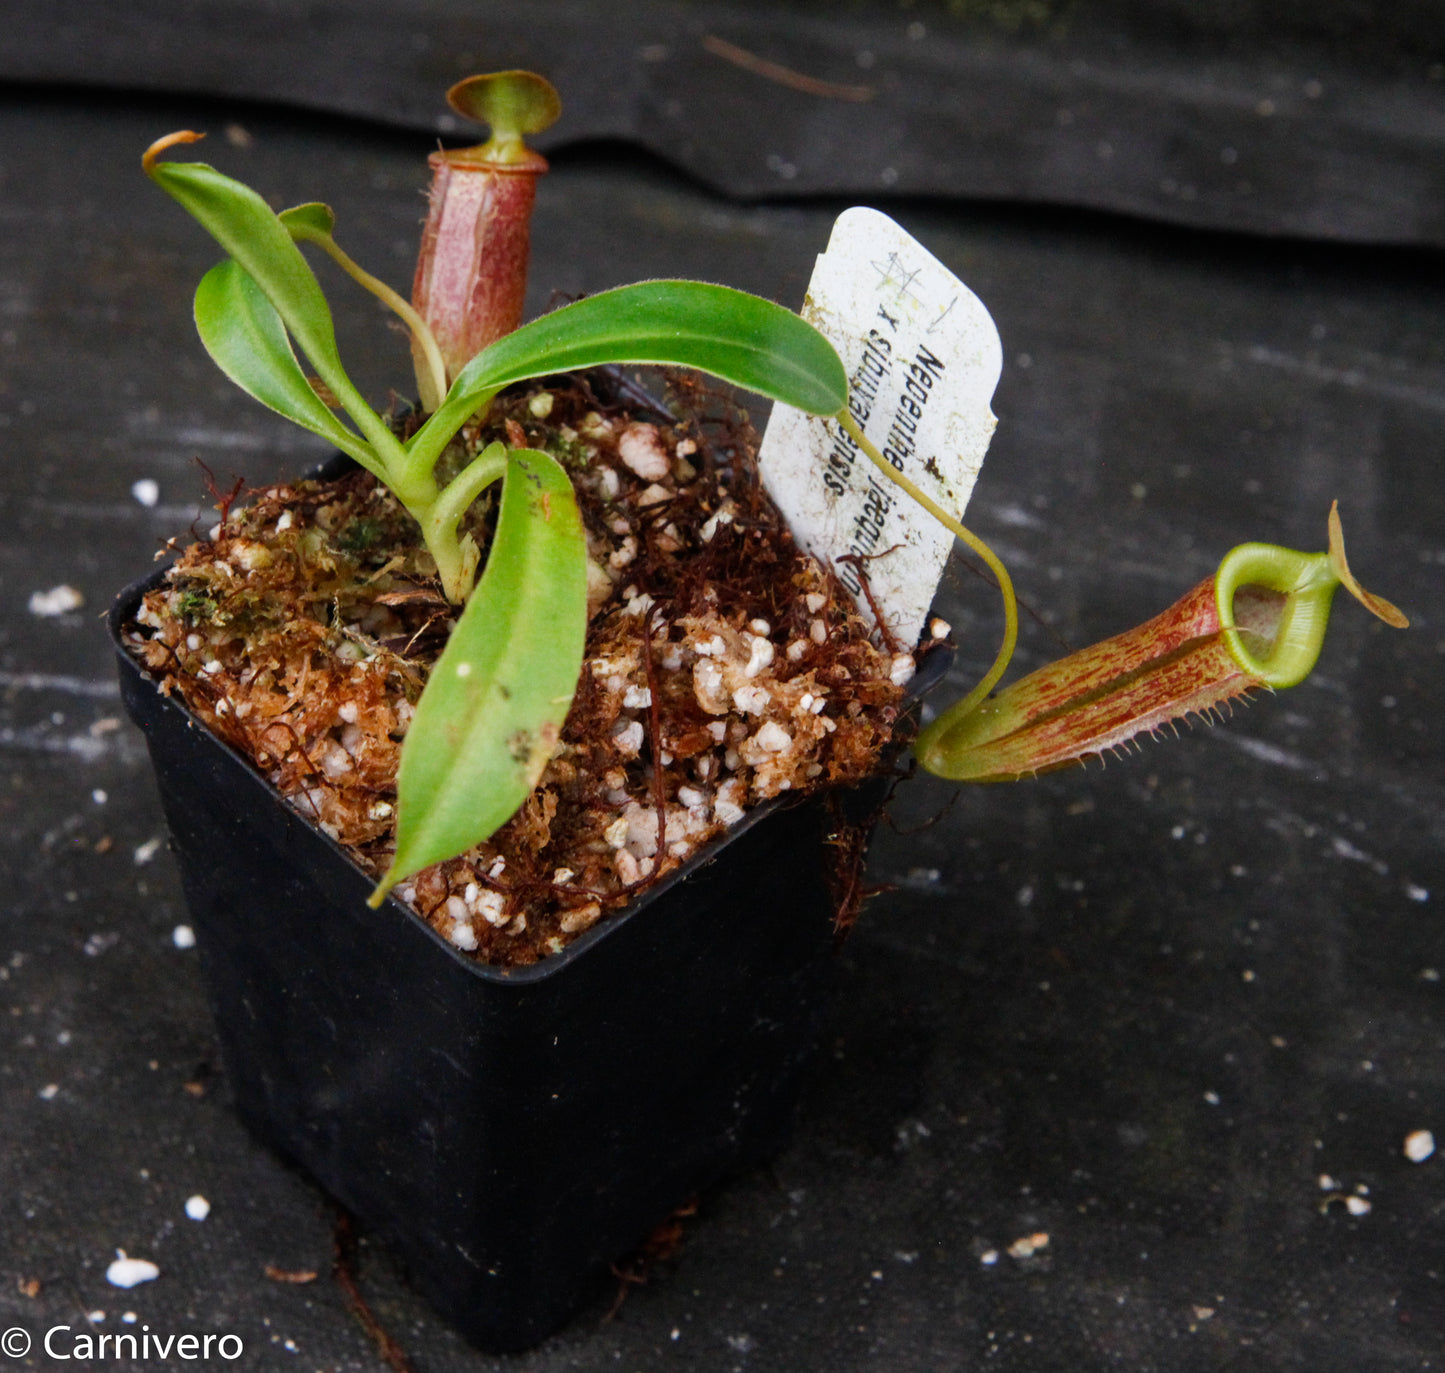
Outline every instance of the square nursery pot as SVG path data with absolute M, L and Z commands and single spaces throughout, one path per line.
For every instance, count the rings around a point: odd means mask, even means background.
M 158 687 L 123 647 L 119 634 L 163 570 L 122 592 L 110 614 L 126 708 L 147 738 L 191 914 L 235 1106 L 251 1128 L 392 1244 L 418 1289 L 473 1342 L 493 1351 L 523 1350 L 548 1335 L 597 1290 L 607 1268 L 702 1187 L 767 1159 L 784 1141 L 833 983 L 835 934 L 826 878 L 832 822 L 826 797 L 761 807 L 628 908 L 537 965 L 505 971 L 470 960 L 394 899 L 374 911 L 365 904 L 373 882 L 339 846 L 287 805 L 258 772 Z M 859 819 L 882 800 L 881 781 L 847 797 Z M 932 654 L 930 679 L 946 666 Z

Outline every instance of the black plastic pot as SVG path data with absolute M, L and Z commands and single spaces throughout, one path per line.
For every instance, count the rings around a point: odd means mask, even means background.
M 126 707 L 148 741 L 212 999 L 225 1066 L 238 1111 L 263 1140 L 307 1169 L 327 1191 L 391 1242 L 420 1290 L 472 1340 L 493 1352 L 523 1349 L 542 1339 L 588 1298 L 604 1269 L 701 1188 L 776 1151 L 785 1135 L 832 984 L 834 928 L 825 875 L 829 814 L 823 798 L 761 808 L 634 904 L 538 965 L 506 972 L 470 960 L 395 900 L 374 911 L 365 904 L 372 883 L 339 846 L 300 817 L 243 758 L 210 734 L 175 698 L 164 696 L 119 640 L 158 573 L 122 593 L 110 615 Z

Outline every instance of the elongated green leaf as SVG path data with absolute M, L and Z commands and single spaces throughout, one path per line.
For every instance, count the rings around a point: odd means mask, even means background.
M 495 538 L 486 568 L 430 678 L 407 735 L 398 777 L 398 836 L 393 864 L 371 899 L 377 905 L 392 885 L 427 865 L 452 857 L 489 837 L 528 797 L 555 747 L 580 674 L 586 630 L 586 541 L 567 473 L 546 453 L 519 449 L 510 453 Z
M 151 162 L 144 163 L 149 176 L 188 211 L 249 274 L 271 302 L 293 339 L 387 467 L 401 457 L 400 444 L 353 385 L 339 357 L 330 309 L 316 277 L 285 226 L 257 192 L 204 163 Z
M 299 425 L 323 437 L 375 472 L 377 464 L 372 450 L 337 419 L 313 390 L 295 357 L 280 316 L 253 279 L 234 259 L 225 259 L 209 271 L 199 283 L 195 298 L 195 317 L 198 333 L 212 358 L 229 379 L 261 403 Z
M 230 256 L 248 272 L 274 304 L 288 328 L 314 366 L 341 368 L 330 310 L 317 279 L 288 232 L 265 201 L 250 188 L 204 163 L 162 162 L 150 168 L 152 179 L 194 216 Z
M 768 300 L 726 287 L 701 282 L 662 280 L 621 287 L 595 295 L 535 320 L 489 346 L 470 361 L 457 377 L 444 403 L 410 443 L 409 470 L 432 466 L 449 438 L 466 419 L 505 386 L 521 380 L 608 363 L 662 364 L 694 367 L 739 386 L 814 414 L 835 414 L 847 404 L 847 380 L 844 366 L 828 340 L 799 316 Z

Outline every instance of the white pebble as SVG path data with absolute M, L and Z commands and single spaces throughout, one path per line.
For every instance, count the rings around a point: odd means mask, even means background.
M 1028 1258 L 1049 1245 L 1051 1236 L 1045 1232 L 1038 1232 L 1031 1235 L 1019 1238 L 1009 1245 L 1007 1251 L 1010 1257 L 1017 1259 Z
M 39 1090 L 38 1095 L 42 1100 L 52 1100 L 58 1095 L 59 1089 L 58 1084 L 50 1083 Z
M 763 687 L 742 687 L 733 692 L 733 701 L 736 708 L 743 713 L 758 715 L 763 713 L 771 699 L 769 692 Z
M 701 541 L 706 543 L 712 540 L 719 525 L 733 523 L 734 517 L 732 509 L 725 504 L 705 522 L 700 532 Z
M 143 478 L 134 482 L 131 487 L 131 493 L 134 499 L 141 505 L 148 508 L 154 507 L 158 503 L 160 492 L 158 483 L 154 480 L 149 478 Z
M 160 849 L 162 841 L 159 837 L 154 837 L 137 846 L 133 853 L 133 861 L 136 866 L 143 866 L 149 863 Z
M 623 540 L 621 546 L 608 555 L 608 564 L 613 570 L 618 571 L 625 567 L 635 559 L 638 549 L 638 542 L 635 536 L 629 534 Z M 611 468 L 605 470 L 611 473 Z
M 1431 1157 L 1435 1150 L 1435 1141 L 1432 1131 L 1425 1129 L 1419 1129 L 1406 1136 L 1403 1146 L 1403 1152 L 1410 1161 L 1420 1163 Z
M 827 600 L 825 595 L 816 592 L 807 594 L 804 598 L 804 603 L 808 612 L 815 615 L 823 608 Z
M 640 422 L 629 424 L 619 437 L 618 450 L 622 462 L 639 477 L 650 482 L 658 482 L 669 474 L 671 463 L 670 456 L 661 442 L 655 425 Z
M 480 892 L 476 903 L 478 911 L 489 924 L 498 927 L 506 923 L 505 904 L 505 897 L 502 893 L 492 889 L 485 889 Z M 497 875 L 494 866 L 493 877 Z
M 714 800 L 713 811 L 714 819 L 725 826 L 730 826 L 738 822 L 746 812 L 742 804 L 745 794 L 745 789 L 740 779 L 732 779 L 720 787 Z
M 184 924 L 180 924 L 173 929 L 172 936 L 173 945 L 179 950 L 187 950 L 196 946 L 196 936 L 191 926 Z
M 628 820 L 624 816 L 619 816 L 610 823 L 604 831 L 604 839 L 612 849 L 620 849 L 626 844 L 629 834 L 630 828 Z
M 579 431 L 584 435 L 590 438 L 604 438 L 613 431 L 613 423 L 595 411 L 584 416 L 578 427 Z
M 951 632 L 951 625 L 941 618 L 935 617 L 930 621 L 929 628 L 930 637 L 936 640 L 946 639 Z
M 786 750 L 792 743 L 792 738 L 788 731 L 774 721 L 768 721 L 755 733 L 754 740 L 759 747 L 768 752 L 780 753 Z
M 613 747 L 625 757 L 634 757 L 639 754 L 644 740 L 644 729 L 641 722 L 634 720 L 616 729 L 612 737 Z
M 1372 1204 L 1366 1199 L 1359 1196 L 1351 1196 L 1345 1199 L 1345 1205 L 1348 1212 L 1353 1216 L 1364 1216 L 1372 1210 Z
M 628 685 L 623 695 L 621 704 L 624 709 L 638 709 L 649 708 L 652 703 L 652 693 L 650 688 L 633 685 Z
M 187 1199 L 184 1207 L 186 1215 L 195 1222 L 203 1221 L 210 1215 L 211 1205 L 204 1196 L 197 1194 Z
M 134 1259 L 127 1256 L 123 1250 L 117 1250 L 117 1258 L 107 1267 L 106 1280 L 115 1286 L 129 1289 L 142 1283 L 155 1280 L 159 1275 L 160 1270 L 154 1263 L 143 1259 Z
M 901 686 L 905 685 L 914 677 L 916 670 L 916 663 L 911 654 L 902 654 L 895 657 L 892 661 L 890 669 L 890 678 L 894 685 Z
M 751 637 L 749 661 L 744 669 L 744 676 L 750 679 L 758 675 L 774 661 L 774 649 L 772 643 L 764 636 Z
M 67 584 L 62 584 L 45 591 L 36 591 L 29 596 L 28 607 L 30 613 L 38 617 L 57 617 L 81 608 L 85 602 L 82 594 L 75 588 Z
M 559 925 L 564 933 L 574 934 L 591 927 L 601 917 L 601 904 L 596 901 L 590 901 L 580 906 L 571 908 L 562 912 L 559 919 Z

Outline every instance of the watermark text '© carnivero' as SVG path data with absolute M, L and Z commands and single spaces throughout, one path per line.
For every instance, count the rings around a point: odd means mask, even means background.
M 0 1353 L 15 1358 L 23 1358 L 37 1342 L 50 1359 L 58 1362 L 79 1361 L 93 1364 L 114 1361 L 129 1365 L 153 1360 L 159 1363 L 186 1362 L 235 1362 L 244 1352 L 243 1340 L 237 1335 L 209 1333 L 158 1334 L 145 1324 L 137 1331 L 99 1333 L 89 1328 L 61 1324 L 50 1327 L 37 1341 L 22 1326 L 6 1330 L 0 1340 Z

